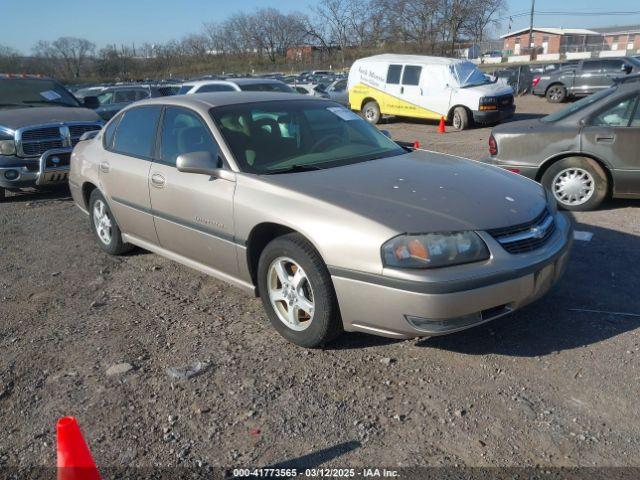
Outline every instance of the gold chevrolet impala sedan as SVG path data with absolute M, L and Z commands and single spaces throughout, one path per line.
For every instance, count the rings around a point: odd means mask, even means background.
M 570 221 L 557 211 L 555 198 L 535 182 L 492 166 L 447 155 L 403 148 L 347 108 L 331 101 L 278 93 L 228 92 L 161 98 L 135 103 L 115 116 L 99 133 L 88 133 L 73 151 L 69 183 L 75 203 L 90 217 L 90 226 L 101 249 L 116 256 L 138 246 L 259 295 L 272 325 L 285 339 L 305 347 L 322 346 L 344 331 L 359 331 L 396 338 L 440 335 L 465 329 L 502 316 L 542 296 L 557 282 L 565 268 L 572 238 Z

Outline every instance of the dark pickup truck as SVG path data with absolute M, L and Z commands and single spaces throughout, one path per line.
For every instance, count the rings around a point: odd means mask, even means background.
M 606 89 L 612 85 L 615 78 L 632 73 L 640 72 L 640 61 L 631 57 L 622 57 L 618 58 L 611 58 L 589 59 L 583 60 L 573 65 L 566 65 L 555 71 L 534 77 L 532 85 L 532 93 L 541 96 L 545 96 L 550 103 L 559 103 L 571 97 L 584 96 Z
M 26 188 L 38 188 L 67 183 L 71 151 L 84 133 L 101 129 L 103 121 L 93 109 L 99 105 L 95 97 L 85 97 L 83 105 L 61 85 L 52 79 L 23 75 L 0 75 L 0 202 L 4 199 L 6 190 L 14 191 Z

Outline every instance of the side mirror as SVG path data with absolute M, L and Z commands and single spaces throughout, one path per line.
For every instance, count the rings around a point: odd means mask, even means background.
M 100 104 L 97 97 L 95 96 L 88 96 L 84 97 L 83 102 L 84 107 L 91 109 L 97 109 L 100 105 Z
M 632 72 L 633 68 L 631 65 L 627 64 L 623 64 L 620 70 L 626 74 L 630 74 Z
M 177 157 L 176 166 L 178 171 L 188 173 L 202 174 L 216 177 L 219 176 L 221 169 L 221 163 L 218 156 L 218 152 L 202 151 L 183 153 Z
M 387 137 L 391 139 L 392 139 L 392 136 L 390 131 L 386 129 L 381 129 L 380 132 Z

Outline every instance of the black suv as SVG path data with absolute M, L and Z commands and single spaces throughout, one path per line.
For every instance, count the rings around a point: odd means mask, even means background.
M 619 58 L 605 58 L 589 60 L 583 60 L 573 65 L 564 66 L 557 70 L 534 78 L 532 93 L 541 96 L 545 96 L 550 103 L 559 103 L 571 97 L 588 95 L 605 89 L 613 84 L 614 79 L 628 74 L 640 72 L 640 61 L 630 57 L 621 57 Z
M 4 199 L 6 190 L 17 190 L 30 187 L 40 187 L 67 182 L 71 151 L 82 135 L 88 132 L 100 130 L 103 122 L 95 111 L 88 109 L 97 107 L 97 99 L 93 97 L 85 97 L 83 105 L 61 85 L 52 79 L 23 75 L 0 75 L 0 201 Z

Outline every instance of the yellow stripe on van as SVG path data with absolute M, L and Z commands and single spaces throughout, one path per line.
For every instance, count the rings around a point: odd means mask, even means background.
M 439 119 L 443 114 L 424 108 L 362 83 L 359 83 L 349 90 L 349 102 L 352 109 L 360 111 L 363 106 L 364 99 L 372 98 L 377 102 L 380 108 L 382 114 L 403 116 L 416 118 L 433 119 Z

